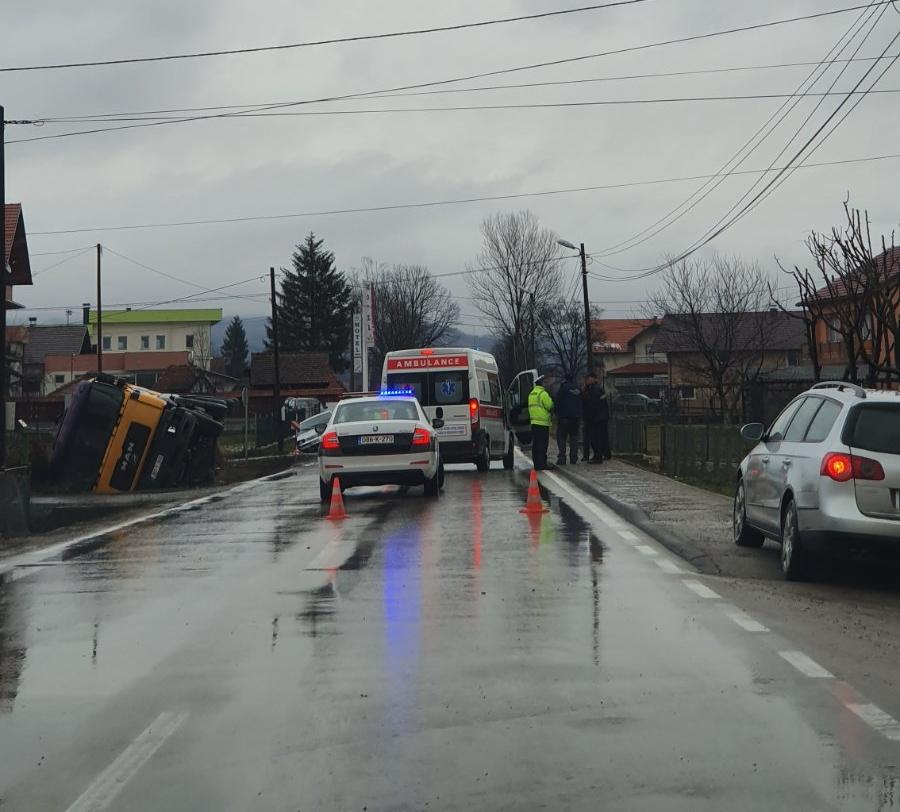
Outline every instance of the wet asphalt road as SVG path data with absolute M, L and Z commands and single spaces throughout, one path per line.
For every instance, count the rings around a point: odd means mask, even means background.
M 0 810 L 419 810 L 570 809 L 661 810 L 881 810 L 899 805 L 900 731 L 866 713 L 867 699 L 839 674 L 818 673 L 798 642 L 754 627 L 751 615 L 738 613 L 739 596 L 718 597 L 710 584 L 595 502 L 547 475 L 553 511 L 537 518 L 522 516 L 526 473 L 449 469 L 442 499 L 427 501 L 420 493 L 362 489 L 348 492 L 350 519 L 338 524 L 321 520 L 314 470 L 304 469 L 91 541 L 52 559 L 9 572 L 0 587 Z

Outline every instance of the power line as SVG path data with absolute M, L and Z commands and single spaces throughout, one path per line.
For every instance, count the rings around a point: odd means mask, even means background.
M 50 70 L 170 61 L 288 50 L 430 34 L 448 32 L 555 17 L 647 2 L 647 0 L 615 0 L 611 2 L 553 11 L 443 26 L 335 38 L 275 45 L 151 56 L 77 62 L 22 66 L 9 66 L 0 68 L 0 72 L 16 72 Z
M 658 273 L 668 267 L 687 258 L 704 246 L 711 242 L 745 216 L 774 189 L 781 185 L 780 181 L 793 169 L 796 162 L 801 159 L 806 151 L 842 110 L 848 101 L 853 97 L 851 93 L 845 98 L 807 140 L 794 155 L 760 191 L 734 215 L 730 216 L 746 197 L 749 192 L 742 197 L 713 227 L 687 249 L 674 258 L 662 264 L 644 269 L 638 269 L 633 275 L 621 281 L 640 279 Z M 865 98 L 865 94 L 858 97 L 854 104 L 820 142 L 819 146 L 827 139 L 857 106 Z M 869 87 L 870 91 L 900 57 L 899 55 L 887 65 Z M 878 64 L 876 61 L 855 84 L 854 90 L 858 89 L 866 80 Z M 882 53 L 886 54 L 900 37 L 899 30 Z
M 71 255 L 52 264 L 32 274 L 32 277 L 35 278 L 66 263 L 75 259 L 94 249 L 94 246 L 89 246 L 73 254 L 70 252 L 65 252 L 71 254 Z
M 257 113 L 264 110 L 364 97 L 376 94 L 443 86 L 517 72 L 574 63 L 598 58 L 642 51 L 658 47 L 680 44 L 803 21 L 827 17 L 866 8 L 872 4 L 862 4 L 843 8 L 716 31 L 656 42 L 570 57 L 439 80 L 399 86 L 372 91 L 311 99 L 275 105 L 255 105 L 245 113 Z M 209 115 L 200 115 L 171 120 L 126 124 L 117 127 L 99 128 L 55 135 L 7 141 L 9 144 L 138 128 L 159 126 L 233 116 L 238 114 L 213 113 Z M 874 0 L 874 5 L 884 5 L 894 0 Z
M 544 109 L 607 106 L 624 106 L 733 101 L 751 101 L 796 98 L 797 92 L 791 93 L 764 93 L 625 99 L 608 99 L 564 102 L 491 104 L 483 105 L 464 105 L 392 108 L 370 108 L 343 110 L 276 111 L 222 114 L 217 120 L 277 117 L 310 117 L 410 113 L 450 112 L 494 110 Z M 163 118 L 151 116 L 143 118 L 112 118 L 107 121 L 144 121 L 152 123 L 161 123 L 182 120 L 178 118 Z M 803 93 L 801 98 L 814 97 L 845 96 L 847 91 L 824 91 Z M 14 143 L 59 138 L 83 134 L 79 131 L 7 142 Z M 105 121 L 100 119 L 57 118 L 44 122 L 52 124 L 84 123 L 88 121 Z M 878 94 L 900 94 L 900 89 L 883 89 L 871 92 Z
M 800 84 L 794 92 L 719 169 L 720 177 L 708 180 L 683 201 L 651 224 L 625 240 L 620 241 L 599 252 L 601 256 L 610 256 L 624 252 L 640 245 L 669 228 L 695 208 L 723 183 L 730 173 L 738 169 L 778 128 L 830 67 L 832 57 L 839 57 L 847 43 L 856 37 L 866 16 L 874 14 L 875 9 L 868 9 L 861 13 L 848 30 L 844 33 Z
M 375 206 L 264 215 L 257 215 L 212 219 L 201 219 L 93 227 L 84 227 L 37 231 L 29 231 L 29 237 L 98 232 L 103 231 L 109 232 L 208 225 L 216 225 L 367 213 L 501 201 L 597 191 L 604 191 L 707 179 L 719 177 L 719 173 L 682 176 L 548 190 L 409 203 L 388 204 Z M 798 168 L 807 169 L 872 162 L 900 158 L 900 153 L 878 155 L 804 164 Z M 748 169 L 732 172 L 730 176 L 765 174 L 765 169 Z
M 633 74 L 538 82 L 494 85 L 421 91 L 355 94 L 371 99 L 385 99 L 517 89 L 525 89 L 657 78 L 664 78 L 812 66 L 821 64 L 821 62 L 790 62 L 781 63 L 637 74 Z M 40 116 L 34 120 L 45 123 L 129 120 L 128 117 L 152 116 L 247 109 L 262 107 L 271 108 L 296 104 L 290 100 L 258 104 L 251 103 L 156 109 L 149 110 L 78 114 L 69 116 Z M 880 57 L 859 57 L 847 60 L 837 59 L 833 62 L 872 61 Z M 345 101 L 347 97 L 336 97 L 322 102 Z

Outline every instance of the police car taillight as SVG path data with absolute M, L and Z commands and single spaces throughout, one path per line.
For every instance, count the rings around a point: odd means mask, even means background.
M 429 431 L 423 428 L 417 428 L 414 433 L 412 441 L 412 446 L 428 446 L 431 442 L 431 435 Z
M 321 444 L 322 448 L 326 450 L 336 450 L 340 449 L 340 443 L 339 438 L 336 432 L 332 431 L 327 433 L 322 437 Z

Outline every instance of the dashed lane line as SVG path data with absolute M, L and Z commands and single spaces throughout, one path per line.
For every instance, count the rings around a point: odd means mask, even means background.
M 655 557 L 653 560 L 656 565 L 665 572 L 669 574 L 678 575 L 686 574 L 684 570 L 673 561 L 665 557 Z
M 833 675 L 828 671 L 802 652 L 794 650 L 780 651 L 777 653 L 797 670 L 805 676 L 815 679 L 833 679 Z
M 658 551 L 651 546 L 643 544 L 639 544 L 635 546 L 635 549 L 645 556 L 652 557 L 658 556 Z
M 768 628 L 740 610 L 734 609 L 726 612 L 727 616 L 736 624 L 746 631 L 753 633 L 764 633 L 769 632 Z
M 698 581 L 688 579 L 690 580 L 682 580 L 682 584 L 701 598 L 708 599 L 720 599 L 720 595 L 705 585 Z
M 625 539 L 629 541 L 636 542 L 638 541 L 638 537 L 635 533 L 627 529 L 623 529 L 618 531 L 620 536 Z
M 162 746 L 178 729 L 187 717 L 186 713 L 163 712 L 98 776 L 69 808 L 66 812 L 98 812 L 108 807 L 125 786 Z
M 900 722 L 874 704 L 868 703 L 846 703 L 846 707 L 855 714 L 873 729 L 892 741 L 900 741 Z

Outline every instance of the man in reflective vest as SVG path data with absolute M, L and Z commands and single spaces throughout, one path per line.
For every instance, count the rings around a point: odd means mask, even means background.
M 532 432 L 532 457 L 535 470 L 543 470 L 548 467 L 547 460 L 551 415 L 554 408 L 554 402 L 547 389 L 552 383 L 550 376 L 541 375 L 536 378 L 534 387 L 530 393 L 528 399 L 529 418 Z

